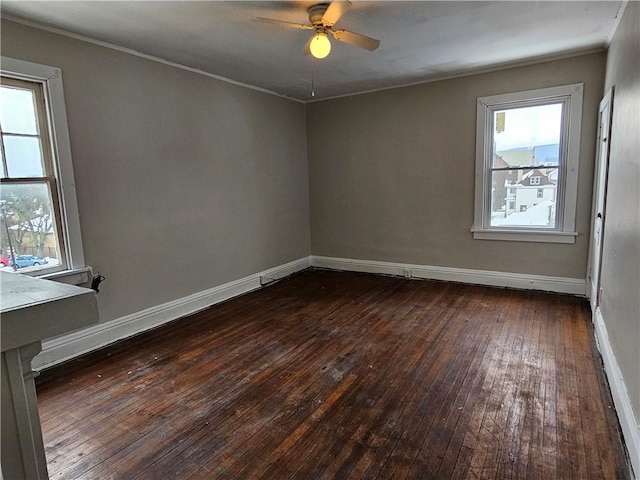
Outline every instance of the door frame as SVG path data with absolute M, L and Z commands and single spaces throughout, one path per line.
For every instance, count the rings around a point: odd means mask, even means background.
M 600 305 L 602 266 L 602 259 L 604 235 L 606 220 L 606 207 L 611 136 L 613 104 L 613 87 L 611 87 L 602 99 L 599 105 L 598 115 L 597 140 L 594 168 L 593 198 L 592 203 L 589 255 L 587 270 L 587 295 L 590 300 L 592 312 Z M 598 244 L 594 241 L 597 215 L 600 215 L 600 238 Z M 602 131 L 602 123 L 603 113 L 608 120 L 606 131 Z M 597 263 L 597 278 L 592 278 L 596 261 Z M 599 191 L 602 187 L 602 194 L 599 199 Z

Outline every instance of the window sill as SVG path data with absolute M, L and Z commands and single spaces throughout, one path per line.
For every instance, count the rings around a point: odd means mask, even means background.
M 85 267 L 51 273 L 39 276 L 39 278 L 77 286 L 87 286 L 91 284 L 93 273 L 91 267 L 87 266 Z
M 574 244 L 577 232 L 542 231 L 536 230 L 523 230 L 513 231 L 515 230 L 482 229 L 472 228 L 473 238 L 481 240 L 516 241 L 524 242 L 547 243 L 555 243 Z

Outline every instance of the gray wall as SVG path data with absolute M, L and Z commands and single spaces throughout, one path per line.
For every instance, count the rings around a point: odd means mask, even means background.
M 603 92 L 605 53 L 599 53 L 550 62 L 310 104 L 307 109 L 307 135 L 310 181 L 312 254 L 347 258 L 579 278 L 585 278 L 588 252 L 593 169 L 598 104 Z M 474 202 L 476 105 L 477 97 L 580 82 L 585 83 L 580 161 L 576 245 L 570 245 L 474 240 L 470 231 L 473 222 Z
M 103 322 L 192 294 L 306 256 L 310 254 L 307 168 L 304 105 L 110 49 L 6 21 L 2 21 L 2 55 L 62 68 L 86 262 L 107 276 L 98 298 Z
M 613 113 L 607 198 L 607 213 L 604 233 L 601 284 L 602 290 L 601 309 L 608 333 L 610 342 L 625 381 L 637 421 L 640 425 L 640 202 L 640 7 L 640 2 L 629 2 L 610 47 L 606 67 L 606 88 L 614 87 Z

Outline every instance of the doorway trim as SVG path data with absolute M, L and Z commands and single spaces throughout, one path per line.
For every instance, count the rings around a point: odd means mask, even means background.
M 589 256 L 586 281 L 587 287 L 587 294 L 590 300 L 592 312 L 596 309 L 600 303 L 602 259 L 604 234 L 606 219 L 606 204 L 610 147 L 610 143 L 613 103 L 613 87 L 611 87 L 599 104 L 597 143 L 594 170 L 593 198 L 592 205 Z

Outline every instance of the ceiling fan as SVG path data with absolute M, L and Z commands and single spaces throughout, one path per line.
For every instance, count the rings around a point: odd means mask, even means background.
M 342 29 L 334 30 L 334 25 L 346 12 L 353 4 L 349 1 L 334 1 L 330 3 L 322 3 L 310 6 L 307 10 L 311 25 L 294 23 L 275 19 L 259 17 L 255 20 L 283 25 L 288 27 L 307 30 L 314 30 L 315 32 L 309 39 L 304 48 L 304 53 L 319 58 L 325 58 L 331 50 L 331 44 L 329 40 L 329 34 L 336 40 L 368 50 L 373 51 L 379 47 L 380 41 L 367 36 Z

